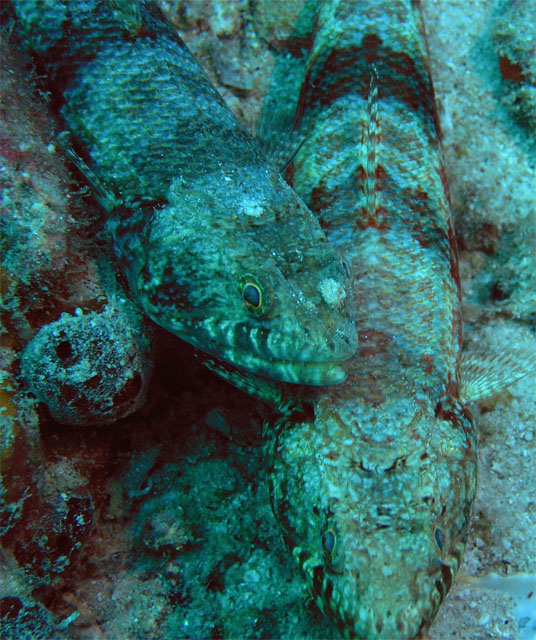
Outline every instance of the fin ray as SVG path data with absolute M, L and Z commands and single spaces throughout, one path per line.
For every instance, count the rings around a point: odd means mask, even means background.
M 462 353 L 460 394 L 464 402 L 473 403 L 490 397 L 498 393 L 514 382 L 531 373 L 536 371 L 536 350 L 532 352 L 511 350 L 507 353 L 486 353 L 470 350 Z

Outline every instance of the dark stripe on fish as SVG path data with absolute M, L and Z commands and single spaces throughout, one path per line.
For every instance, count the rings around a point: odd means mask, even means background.
M 283 180 L 276 168 L 230 110 L 177 34 L 152 2 L 68 1 L 45 3 L 14 3 L 20 36 L 28 47 L 33 49 L 62 127 L 72 141 L 73 148 L 66 152 L 92 187 L 100 204 L 106 209 L 116 253 L 132 292 L 153 322 L 213 356 L 254 373 L 290 382 L 319 385 L 341 382 L 346 375 L 341 363 L 355 352 L 356 341 L 350 279 L 335 250 L 329 244 L 313 214 Z
M 297 129 L 309 110 L 328 107 L 345 95 L 353 93 L 358 94 L 366 101 L 370 90 L 371 69 L 374 64 L 379 81 L 379 97 L 383 100 L 393 99 L 402 102 L 420 115 L 422 123 L 428 125 L 430 142 L 435 143 L 440 134 L 439 124 L 429 72 L 427 68 L 421 67 L 415 59 L 406 53 L 392 50 L 383 45 L 381 38 L 375 34 L 370 34 L 363 37 L 361 47 L 336 48 L 331 50 L 321 67 L 315 67 L 307 71 L 301 91 L 294 125 Z

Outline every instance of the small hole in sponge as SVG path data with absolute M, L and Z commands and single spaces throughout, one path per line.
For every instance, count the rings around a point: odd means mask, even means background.
M 60 359 L 64 361 L 73 358 L 73 350 L 69 341 L 68 340 L 64 340 L 57 345 L 55 350 L 57 355 Z

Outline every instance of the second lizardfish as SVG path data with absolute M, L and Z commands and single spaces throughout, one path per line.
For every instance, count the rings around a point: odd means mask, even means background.
M 328 242 L 316 218 L 284 180 L 256 142 L 237 121 L 187 48 L 151 2 L 122 3 L 110 0 L 57 1 L 53 3 L 23 0 L 14 2 L 19 34 L 43 71 L 60 126 L 67 130 L 81 167 L 107 210 L 115 248 L 132 293 L 152 320 L 174 334 L 218 358 L 257 374 L 288 382 L 321 385 L 341 382 L 347 376 L 341 363 L 354 353 L 357 345 L 349 274 L 342 260 Z

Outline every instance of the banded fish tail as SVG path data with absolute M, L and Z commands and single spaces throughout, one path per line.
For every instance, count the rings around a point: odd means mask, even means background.
M 213 356 L 260 375 L 289 382 L 324 385 L 340 382 L 347 376 L 342 363 L 354 353 L 357 345 L 350 277 L 336 250 L 331 246 L 312 212 L 288 185 L 257 144 L 234 117 L 192 55 L 152 2 L 123 3 L 116 0 L 43 3 L 37 0 L 14 0 L 18 34 L 43 69 L 60 127 L 69 132 L 82 169 L 97 186 L 99 202 L 106 203 L 115 250 L 133 296 L 139 300 L 145 312 L 155 323 Z

